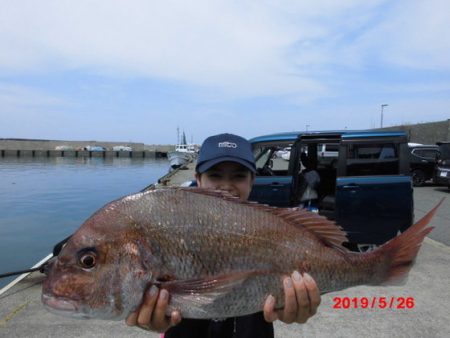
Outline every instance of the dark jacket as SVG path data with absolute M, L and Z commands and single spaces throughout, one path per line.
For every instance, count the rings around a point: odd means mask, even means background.
M 165 334 L 165 338 L 273 338 L 274 336 L 273 324 L 266 322 L 262 312 L 257 313 L 245 316 L 229 318 L 222 320 L 210 320 L 188 319 L 183 319 L 181 323 L 169 329 Z

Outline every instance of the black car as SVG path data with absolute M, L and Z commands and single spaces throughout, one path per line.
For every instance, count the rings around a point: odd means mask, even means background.
M 447 185 L 450 190 L 450 141 L 445 142 L 438 142 L 437 144 L 439 147 L 439 153 L 435 175 L 434 179 L 437 184 Z
M 426 145 L 409 143 L 408 145 L 410 152 L 410 164 L 411 174 L 414 186 L 423 186 L 426 181 L 433 179 L 435 173 L 436 163 L 437 157 L 439 153 L 439 147 L 436 145 Z

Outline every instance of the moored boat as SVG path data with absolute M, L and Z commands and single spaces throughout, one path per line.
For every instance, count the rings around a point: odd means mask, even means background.
M 195 145 L 192 143 L 188 144 L 186 141 L 186 137 L 184 131 L 180 142 L 175 146 L 175 150 L 167 153 L 167 157 L 169 161 L 171 169 L 175 169 L 180 167 L 191 161 L 196 158 L 197 153 Z M 177 131 L 178 133 L 178 128 Z M 178 138 L 179 140 L 179 135 Z
M 177 168 L 183 165 L 192 160 L 196 157 L 196 153 L 195 149 L 193 145 L 183 144 L 179 144 L 181 145 L 177 145 L 174 151 L 168 152 L 167 156 L 171 167 L 173 169 Z

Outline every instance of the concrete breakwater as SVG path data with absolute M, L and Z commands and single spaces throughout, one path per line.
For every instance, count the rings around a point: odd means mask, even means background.
M 77 141 L 45 140 L 15 139 L 0 139 L 0 157 L 102 157 L 106 158 L 117 157 L 142 158 L 156 158 L 167 157 L 167 152 L 175 148 L 171 145 L 146 145 L 142 143 L 124 142 Z
M 151 151 L 91 151 L 79 150 L 81 151 L 73 150 L 0 150 L 0 157 L 69 157 L 97 157 L 110 158 L 114 157 L 121 158 L 160 158 L 167 157 L 167 152 Z

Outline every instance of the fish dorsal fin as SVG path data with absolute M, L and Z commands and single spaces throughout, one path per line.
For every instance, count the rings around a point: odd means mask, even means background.
M 292 225 L 306 229 L 312 233 L 327 246 L 332 246 L 341 249 L 345 249 L 341 244 L 348 241 L 347 236 L 340 226 L 324 217 L 301 208 L 282 208 L 274 207 L 249 201 L 242 201 L 237 197 L 226 191 L 201 188 L 176 188 L 189 192 L 221 198 L 233 202 L 247 205 L 275 215 Z
M 301 208 L 276 208 L 271 212 L 291 224 L 305 228 L 318 237 L 326 245 L 339 248 L 343 248 L 342 243 L 348 241 L 347 236 L 340 226 L 324 217 L 317 214 Z

